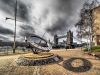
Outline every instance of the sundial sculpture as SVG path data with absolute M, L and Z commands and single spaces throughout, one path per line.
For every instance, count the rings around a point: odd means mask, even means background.
M 33 53 L 28 53 L 21 56 L 16 60 L 16 64 L 22 66 L 35 66 L 39 65 L 37 66 L 41 65 L 45 65 L 51 63 L 58 62 L 63 60 L 62 57 L 58 56 L 60 55 L 54 54 L 52 52 L 48 52 L 52 49 L 51 43 L 50 45 L 50 42 L 46 41 L 46 40 L 39 36 L 34 34 L 35 35 L 32 35 L 25 39 L 27 47 L 30 48 L 31 48 L 31 49 Z
M 25 39 L 27 47 L 32 49 L 32 51 L 34 54 L 38 54 L 40 52 L 49 52 L 52 48 L 51 44 L 49 43 L 51 42 L 49 42 L 43 38 L 39 36 L 34 34 L 35 35 L 32 35 Z

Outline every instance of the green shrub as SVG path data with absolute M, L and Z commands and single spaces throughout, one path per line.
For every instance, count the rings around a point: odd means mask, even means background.
M 88 48 L 85 48 L 84 50 L 85 52 L 88 51 Z
M 100 46 L 94 46 L 93 48 L 92 46 L 92 51 L 95 52 L 100 52 Z M 84 51 L 88 51 L 88 48 L 85 48 Z

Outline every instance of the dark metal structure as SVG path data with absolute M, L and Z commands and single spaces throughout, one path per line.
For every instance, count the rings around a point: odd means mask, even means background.
M 34 34 L 35 35 L 33 35 L 29 37 L 25 40 L 28 48 L 31 48 L 33 53 L 36 54 L 38 54 L 40 52 L 49 52 L 52 48 L 51 44 L 49 43 L 51 42 L 49 42 L 43 38 L 39 36 Z

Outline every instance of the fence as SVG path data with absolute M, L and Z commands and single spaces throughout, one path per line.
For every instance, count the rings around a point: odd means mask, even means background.
M 4 55 L 8 55 L 13 54 L 13 48 L 10 46 L 4 46 L 0 47 L 0 56 Z M 14 54 L 18 54 L 29 53 L 31 50 L 25 47 L 17 47 L 16 49 L 16 53 Z

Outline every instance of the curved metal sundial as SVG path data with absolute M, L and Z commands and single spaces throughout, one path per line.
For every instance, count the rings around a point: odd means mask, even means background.
M 44 65 L 56 62 L 62 61 L 64 59 L 58 55 L 56 55 L 52 53 L 46 53 L 49 52 L 52 48 L 52 47 L 50 43 L 51 42 L 49 42 L 41 37 L 37 35 L 33 34 L 35 35 L 32 35 L 27 38 L 25 38 L 26 43 L 29 49 L 30 48 L 31 48 L 33 53 L 35 54 L 29 53 L 24 55 L 20 57 L 16 60 L 16 64 L 20 66 L 35 66 Z M 37 54 L 40 52 L 45 52 L 43 53 Z
M 43 38 L 37 35 L 33 35 L 31 36 L 26 39 L 26 43 L 28 47 L 32 49 L 32 51 L 34 54 L 38 54 L 40 52 L 49 52 L 52 48 L 51 44 L 49 43 L 51 42 L 49 42 Z

